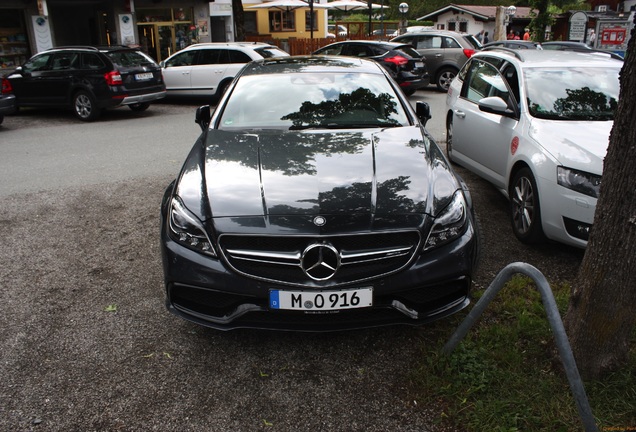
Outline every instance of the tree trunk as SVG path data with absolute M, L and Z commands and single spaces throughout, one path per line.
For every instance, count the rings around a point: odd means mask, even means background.
M 626 60 L 620 75 L 620 98 L 605 160 L 600 195 L 597 205 L 593 227 L 581 268 L 574 283 L 568 311 L 565 318 L 565 325 L 581 375 L 588 379 L 598 379 L 608 372 L 618 369 L 628 362 L 631 335 L 636 323 L 636 109 L 636 35 L 633 31 L 627 50 Z
M 232 4 L 235 32 L 235 41 L 245 41 L 244 20 L 244 11 L 243 6 L 241 0 L 232 0 Z

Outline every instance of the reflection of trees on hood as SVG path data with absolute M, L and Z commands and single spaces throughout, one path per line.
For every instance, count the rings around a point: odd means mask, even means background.
M 341 93 L 337 100 L 330 100 L 314 103 L 307 101 L 303 102 L 299 111 L 282 116 L 281 120 L 291 120 L 294 126 L 300 126 L 304 125 L 313 126 L 324 125 L 331 119 L 355 109 L 364 109 L 364 107 L 370 107 L 378 114 L 381 119 L 390 122 L 389 116 L 393 113 L 397 113 L 396 107 L 396 103 L 389 94 L 383 93 L 376 95 L 366 88 L 359 88 L 350 93 Z
M 258 136 L 249 134 L 224 131 L 209 131 L 208 136 L 208 144 L 206 158 L 221 161 L 233 161 L 250 168 L 257 169 L 260 160 L 264 169 L 270 171 L 277 171 L 289 176 L 308 174 L 312 175 L 316 174 L 315 159 L 316 155 L 356 154 L 362 152 L 364 148 L 370 144 L 369 136 L 362 133 L 343 132 L 326 134 L 310 134 L 293 132 L 271 131 L 259 131 Z
M 343 213 L 366 213 L 372 210 L 372 182 L 358 182 L 347 186 L 336 187 L 331 190 L 319 193 L 317 199 L 306 199 L 299 202 L 314 204 L 310 210 L 301 207 L 295 208 L 288 205 L 277 205 L 269 208 L 269 214 L 273 215 L 296 214 L 303 214 L 315 212 L 320 212 L 332 214 Z M 408 176 L 401 176 L 396 178 L 388 179 L 378 185 L 376 208 L 393 213 L 410 213 L 416 211 L 423 211 L 424 203 L 417 203 L 405 196 L 404 192 L 408 191 L 411 181 Z

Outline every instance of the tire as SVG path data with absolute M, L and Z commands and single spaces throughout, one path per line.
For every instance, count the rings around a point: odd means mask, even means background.
M 101 110 L 97 107 L 95 98 L 89 91 L 81 90 L 74 94 L 72 102 L 73 111 L 76 117 L 83 121 L 94 121 L 100 116 Z
M 148 109 L 150 105 L 150 103 L 136 103 L 138 104 L 133 104 L 129 105 L 129 108 L 133 111 L 138 112 L 142 112 Z
M 438 72 L 436 76 L 436 82 L 437 88 L 441 91 L 447 92 L 451 82 L 457 74 L 457 69 L 450 67 L 442 67 Z
M 1 115 L 0 113 L 0 123 L 1 125 L 4 119 L 4 115 Z
M 226 81 L 221 83 L 218 87 L 216 92 L 214 96 L 214 100 L 215 99 L 217 103 L 222 98 L 230 84 L 230 81 Z
M 511 221 L 514 234 L 521 241 L 525 243 L 538 243 L 545 240 L 545 236 L 542 229 L 541 222 L 541 212 L 538 191 L 535 179 L 530 169 L 526 167 L 516 172 L 511 183 L 509 192 Z

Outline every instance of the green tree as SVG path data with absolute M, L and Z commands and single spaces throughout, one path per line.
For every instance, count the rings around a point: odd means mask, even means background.
M 634 127 L 636 120 L 636 36 L 632 30 L 625 62 L 620 75 L 620 97 L 605 159 L 602 181 L 593 227 L 581 268 L 574 283 L 569 306 L 565 319 L 565 325 L 580 372 L 583 377 L 597 379 L 609 372 L 619 369 L 627 363 L 630 349 L 630 342 L 636 323 L 636 255 L 633 248 L 636 243 L 636 131 Z

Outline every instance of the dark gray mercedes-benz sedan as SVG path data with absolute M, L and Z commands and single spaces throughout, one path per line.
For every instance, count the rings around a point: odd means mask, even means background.
M 175 181 L 170 184 L 163 198 L 161 236 L 167 307 L 172 313 L 194 322 L 219 329 L 256 328 L 307 331 L 328 331 L 396 324 L 421 324 L 450 315 L 468 305 L 471 276 L 479 254 L 479 234 L 469 192 L 424 128 L 430 111 L 425 103 L 418 103 L 415 110 L 385 70 L 375 62 L 354 58 L 321 56 L 268 59 L 245 65 L 210 116 L 210 107 L 200 107 L 196 117 L 203 130 Z

